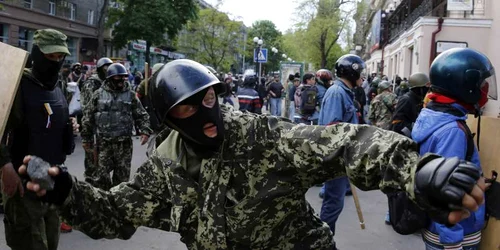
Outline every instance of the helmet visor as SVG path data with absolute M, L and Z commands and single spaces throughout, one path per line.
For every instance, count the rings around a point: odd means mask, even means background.
M 485 80 L 481 86 L 481 91 L 487 92 L 488 98 L 495 100 L 499 99 L 498 98 L 497 87 L 496 76 L 494 72 L 494 70 L 491 75 L 487 78 Z

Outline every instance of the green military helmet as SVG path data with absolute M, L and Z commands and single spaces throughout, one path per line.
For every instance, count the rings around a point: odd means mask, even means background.
M 373 79 L 371 83 L 371 87 L 379 88 L 378 87 L 378 86 L 381 81 L 381 79 L 377 77 Z
M 409 85 L 410 89 L 418 87 L 424 87 L 430 82 L 429 77 L 424 73 L 419 72 L 412 74 L 409 79 Z
M 389 82 L 384 80 L 385 81 L 382 81 L 379 83 L 377 88 L 378 92 L 381 92 L 386 90 L 390 88 L 391 86 Z
M 164 63 L 158 63 L 154 64 L 154 65 L 152 69 L 152 75 L 153 75 L 165 65 Z
M 399 86 L 400 89 L 405 89 L 409 88 L 409 85 L 407 81 L 402 81 Z

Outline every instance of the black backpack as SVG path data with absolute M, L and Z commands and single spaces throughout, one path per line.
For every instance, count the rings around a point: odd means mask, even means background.
M 397 192 L 387 193 L 388 199 L 390 222 L 394 230 L 398 233 L 404 235 L 412 234 L 418 232 L 429 225 L 431 221 L 428 215 L 413 202 L 412 202 L 405 191 L 398 191 Z M 471 161 L 474 149 L 473 135 L 464 120 L 458 120 L 457 123 L 458 127 L 466 133 L 467 145 L 466 160 Z M 430 109 L 436 110 L 438 108 L 430 107 Z M 446 109 L 447 113 L 453 113 Z M 437 110 L 441 112 L 445 110 Z
M 299 110 L 301 115 L 305 115 L 308 116 L 313 115 L 316 110 L 317 102 L 317 97 L 318 91 L 317 87 L 313 86 L 309 87 L 304 87 L 301 92 L 300 95 L 300 101 Z

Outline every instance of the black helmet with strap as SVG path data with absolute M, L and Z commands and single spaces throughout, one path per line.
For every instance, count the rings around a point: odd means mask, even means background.
M 347 54 L 339 58 L 335 64 L 335 72 L 337 77 L 345 79 L 349 81 L 353 85 L 355 85 L 357 80 L 361 77 L 362 71 L 366 68 L 365 63 L 359 56 L 351 54 Z
M 110 65 L 107 70 L 107 74 L 106 79 L 108 79 L 114 76 L 128 76 L 128 73 L 126 69 L 122 64 L 118 63 L 114 63 Z
M 176 105 L 201 91 L 209 87 L 213 86 L 218 95 L 219 94 L 223 93 L 223 87 L 220 81 L 208 68 L 201 64 L 191 60 L 185 59 L 178 59 L 164 65 L 162 69 L 158 73 L 155 83 L 150 85 L 148 88 L 148 94 L 151 98 L 152 104 L 159 121 L 165 123 L 164 119 L 169 111 Z

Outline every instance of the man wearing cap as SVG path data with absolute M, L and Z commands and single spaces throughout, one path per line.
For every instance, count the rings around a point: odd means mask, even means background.
M 21 166 L 24 155 L 33 154 L 54 165 L 62 166 L 66 159 L 66 155 L 71 154 L 74 148 L 73 137 L 73 126 L 74 121 L 70 120 L 67 102 L 62 91 L 57 85 L 59 78 L 59 72 L 66 56 L 70 54 L 66 43 L 67 35 L 52 29 L 45 29 L 35 31 L 31 55 L 33 64 L 31 69 L 25 69 L 15 98 L 2 141 L 0 163 L 2 175 L 5 216 L 4 220 L 7 245 L 14 250 L 34 249 L 47 250 L 57 249 L 60 223 L 57 211 L 43 200 L 35 199 L 28 199 L 30 195 L 24 193 L 23 184 L 24 180 L 17 175 L 17 169 Z

